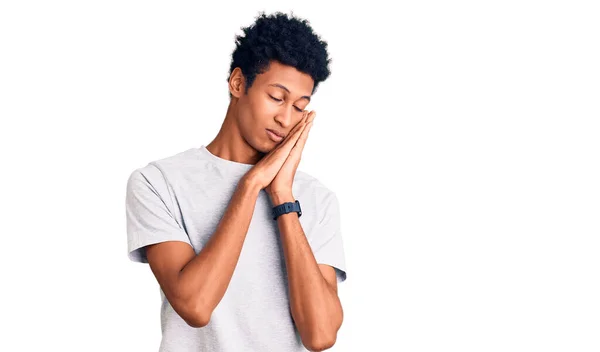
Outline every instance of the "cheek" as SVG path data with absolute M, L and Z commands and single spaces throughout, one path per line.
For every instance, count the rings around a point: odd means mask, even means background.
M 264 99 L 256 100 L 250 102 L 248 109 L 252 115 L 251 117 L 254 129 L 263 129 L 268 127 L 272 125 L 271 121 L 277 113 L 277 109 L 275 105 L 270 103 Z
M 255 116 L 258 117 L 263 118 L 267 116 L 276 112 L 276 105 L 270 102 L 266 99 L 256 99 L 250 102 L 250 109 Z
M 239 117 L 239 124 L 241 132 L 246 139 L 254 140 L 258 135 L 262 136 L 262 131 L 273 124 L 268 122 L 269 116 L 274 116 L 272 111 L 273 107 L 263 101 L 248 99 L 240 106 Z

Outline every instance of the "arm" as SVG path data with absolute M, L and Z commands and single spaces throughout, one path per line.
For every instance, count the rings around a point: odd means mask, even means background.
M 197 256 L 190 245 L 175 241 L 164 242 L 150 246 L 146 251 L 147 258 L 156 277 L 167 298 L 177 313 L 191 326 L 200 327 L 207 325 L 213 312 L 224 295 L 234 272 L 254 211 L 259 192 L 269 184 L 278 173 L 306 126 L 307 119 L 305 115 L 294 127 L 283 142 L 263 157 L 240 181 L 224 215 L 210 240 Z
M 151 245 L 147 247 L 146 252 L 149 264 L 166 297 L 173 308 L 191 327 L 202 327 L 208 324 L 212 313 L 224 295 L 229 284 L 240 255 L 244 240 L 249 227 L 260 188 L 242 178 L 215 232 L 197 256 L 192 247 L 185 243 L 176 241 L 169 241 Z
M 319 351 L 332 347 L 336 340 L 337 332 L 341 326 L 343 319 L 343 311 L 337 292 L 337 281 L 335 272 L 332 266 L 317 263 L 301 226 L 297 213 L 293 212 L 279 216 L 277 220 L 284 252 L 289 284 L 291 313 L 301 337 L 303 343 L 310 351 Z M 271 194 L 273 205 L 277 205 L 287 202 L 294 202 L 293 194 L 287 192 L 283 194 Z

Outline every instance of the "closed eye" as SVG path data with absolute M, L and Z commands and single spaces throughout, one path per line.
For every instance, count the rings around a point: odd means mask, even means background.
M 274 97 L 269 95 L 273 100 L 280 102 L 283 100 L 279 99 L 278 99 Z M 299 112 L 303 112 L 303 109 L 297 108 L 299 107 L 294 106 L 295 109 Z

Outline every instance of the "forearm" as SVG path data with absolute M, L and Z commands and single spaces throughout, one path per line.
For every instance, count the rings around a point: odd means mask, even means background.
M 202 313 L 207 321 L 225 293 L 237 264 L 255 207 L 256 201 L 260 190 L 249 182 L 242 178 L 236 189 L 224 214 L 215 232 L 199 253 L 181 271 L 179 279 L 183 290 L 190 293 L 194 301 L 195 310 Z
M 290 299 L 290 306 L 293 318 L 304 343 L 308 348 L 316 346 L 330 345 L 335 341 L 337 332 L 341 325 L 342 317 L 342 307 L 336 292 L 323 277 L 301 225 L 297 213 L 293 212 L 277 217 L 285 259 L 289 285 Z M 271 197 L 274 205 L 295 201 L 292 195 L 275 195 Z

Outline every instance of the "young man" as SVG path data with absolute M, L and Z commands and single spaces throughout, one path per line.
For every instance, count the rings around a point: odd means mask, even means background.
M 126 206 L 129 259 L 148 264 L 160 285 L 162 338 L 160 351 L 278 351 L 320 351 L 333 346 L 343 319 L 343 310 L 337 294 L 337 284 L 347 279 L 340 227 L 339 205 L 335 193 L 308 174 L 296 170 L 315 115 L 305 109 L 318 84 L 329 76 L 327 44 L 314 34 L 307 21 L 279 13 L 268 16 L 262 13 L 253 25 L 244 29 L 245 37 L 237 36 L 228 84 L 231 99 L 222 127 L 212 142 L 153 162 L 132 172 L 127 182 Z

